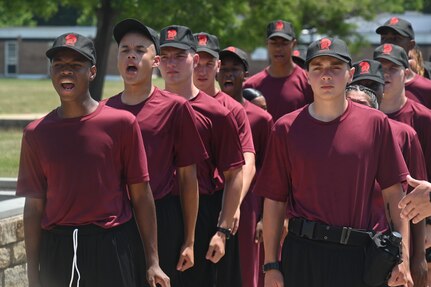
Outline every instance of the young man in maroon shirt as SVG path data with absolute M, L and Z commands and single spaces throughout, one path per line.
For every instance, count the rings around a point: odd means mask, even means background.
M 217 37 L 207 33 L 202 32 L 193 35 L 197 44 L 197 52 L 199 56 L 199 61 L 193 73 L 193 82 L 196 87 L 208 95 L 212 96 L 231 112 L 235 119 L 238 127 L 238 131 L 245 161 L 243 168 L 243 185 L 241 195 L 241 203 L 249 190 L 250 185 L 255 175 L 256 170 L 255 165 L 255 152 L 250 124 L 243 106 L 219 89 L 216 85 L 216 76 L 220 68 L 219 51 L 219 43 Z M 233 231 L 235 235 L 238 228 L 240 214 L 238 211 L 236 216 Z
M 243 98 L 243 83 L 248 73 L 248 63 L 246 53 L 238 48 L 234 47 L 229 47 L 219 52 L 220 64 L 220 70 L 217 77 L 219 85 L 223 91 L 242 105 L 245 109 L 252 128 L 254 145 L 256 150 L 256 173 L 260 170 L 267 143 L 273 123 L 272 118 L 268 113 Z M 243 286 L 256 287 L 264 282 L 260 280 L 261 275 L 260 252 L 260 245 L 255 243 L 255 236 L 257 223 L 261 217 L 262 205 L 262 197 L 256 196 L 253 190 L 254 183 L 250 191 L 245 198 L 241 206 L 241 216 L 239 228 L 239 235 L 241 263 L 241 270 Z
M 293 62 L 292 57 L 292 52 L 296 44 L 295 33 L 291 24 L 282 20 L 277 20 L 268 24 L 267 29 L 267 47 L 270 60 L 270 65 L 262 71 L 247 79 L 244 84 L 244 88 L 255 88 L 263 93 L 267 101 L 268 111 L 272 116 L 275 121 L 282 116 L 304 106 L 313 100 L 312 90 L 307 81 L 306 75 L 304 70 Z
M 314 102 L 280 119 L 274 126 L 261 173 L 257 181 L 256 190 L 265 197 L 264 210 L 265 286 L 324 286 L 367 286 L 363 281 L 365 247 L 370 240 L 369 235 L 360 230 L 371 230 L 371 199 L 375 180 L 381 185 L 390 225 L 403 236 L 402 253 L 404 262 L 394 268 L 388 283 L 391 287 L 407 283 L 409 251 L 409 230 L 407 221 L 400 218 L 397 204 L 404 194 L 401 184 L 408 172 L 400 151 L 396 146 L 387 118 L 384 114 L 347 100 L 345 96 L 345 88 L 352 78 L 351 60 L 346 44 L 339 39 L 325 38 L 313 42 L 308 48 L 306 63 L 309 81 L 314 93 Z M 279 245 L 283 220 L 286 214 L 289 218 L 289 231 L 283 246 L 281 265 L 278 263 Z M 346 236 L 346 229 L 350 230 L 350 236 Z
M 24 211 L 24 223 L 29 286 L 69 286 L 81 284 L 85 286 L 136 286 L 132 244 L 136 235 L 132 213 L 139 228 L 146 257 L 148 281 L 153 285 L 170 286 L 169 279 L 160 268 L 158 263 L 155 209 L 149 181 L 145 151 L 136 118 L 127 112 L 115 110 L 93 100 L 89 92 L 89 85 L 96 75 L 96 58 L 93 43 L 86 37 L 72 32 L 58 37 L 46 54 L 51 61 L 51 76 L 53 85 L 60 98 L 61 105 L 46 116 L 29 124 L 24 132 L 17 188 L 17 195 L 27 196 Z
M 159 228 L 158 239 L 160 262 L 163 269 L 170 276 L 172 286 L 177 286 L 179 274 L 176 270 L 183 271 L 193 266 L 194 258 L 193 242 L 198 203 L 198 188 L 196 172 L 196 164 L 205 158 L 206 153 L 197 131 L 194 113 L 188 102 L 180 97 L 159 89 L 152 84 L 152 72 L 160 63 L 160 50 L 157 32 L 134 19 L 125 19 L 117 24 L 114 28 L 113 35 L 118 44 L 118 69 L 124 81 L 124 91 L 107 100 L 107 105 L 129 111 L 137 117 L 140 127 L 148 157 L 148 163 L 151 180 L 150 184 L 155 198 L 158 224 Z M 179 187 L 179 196 L 173 192 Z M 176 187 L 176 180 L 181 184 Z
M 402 47 L 408 55 L 410 51 L 416 46 L 414 31 L 410 22 L 398 17 L 391 17 L 381 26 L 376 29 L 376 33 L 380 34 L 381 38 L 380 44 L 393 44 Z M 431 80 L 430 80 L 415 73 L 410 69 L 406 75 L 405 86 L 405 92 L 407 97 L 426 106 L 427 108 L 431 108 Z
M 166 90 L 176 93 L 189 101 L 195 112 L 199 134 L 209 155 L 208 159 L 198 164 L 197 169 L 200 196 L 199 209 L 196 232 L 196 246 L 195 267 L 190 272 L 186 271 L 182 274 L 182 278 L 184 286 L 241 286 L 241 280 L 239 272 L 239 262 L 232 262 L 232 265 L 220 264 L 213 265 L 209 262 L 218 263 L 225 253 L 226 241 L 230 237 L 234 221 L 234 216 L 239 207 L 243 181 L 242 168 L 244 161 L 236 123 L 232 113 L 224 107 L 216 100 L 198 89 L 193 83 L 193 71 L 199 61 L 199 56 L 196 52 L 196 44 L 191 31 L 185 26 L 171 25 L 162 29 L 160 33 L 161 61 L 159 68 L 164 79 Z
M 385 80 L 384 96 L 379 109 L 390 117 L 389 118 L 406 124 L 410 126 L 417 132 L 422 148 L 424 154 L 427 171 L 427 179 L 429 179 L 431 175 L 431 111 L 420 103 L 407 98 L 404 84 L 409 65 L 407 55 L 405 51 L 402 47 L 391 44 L 385 44 L 376 48 L 374 52 L 374 59 L 381 62 L 383 69 Z M 414 227 L 413 238 L 413 252 L 411 258 L 412 273 L 415 286 L 426 286 L 426 270 L 424 238 L 425 238 L 425 222 L 420 222 Z M 421 233 L 415 230 L 422 227 Z

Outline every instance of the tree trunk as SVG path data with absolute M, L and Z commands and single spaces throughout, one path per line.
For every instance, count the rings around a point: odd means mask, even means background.
M 91 95 L 95 100 L 99 101 L 102 99 L 104 82 L 107 68 L 109 53 L 112 39 L 112 35 L 114 23 L 114 20 L 116 16 L 116 12 L 112 8 L 110 0 L 102 0 L 100 8 L 98 8 L 96 12 L 97 18 L 97 28 L 96 37 L 94 40 L 96 50 L 97 62 L 96 64 L 97 68 L 97 76 L 92 82 L 90 86 L 90 91 Z

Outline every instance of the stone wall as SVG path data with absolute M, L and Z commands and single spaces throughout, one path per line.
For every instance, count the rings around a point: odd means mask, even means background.
M 0 220 L 0 287 L 23 287 L 28 286 L 26 272 L 26 260 L 24 240 L 24 233 L 23 218 L 21 214 L 17 216 L 5 218 Z

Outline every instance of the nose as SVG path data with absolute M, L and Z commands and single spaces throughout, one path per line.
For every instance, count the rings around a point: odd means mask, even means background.
M 134 52 L 130 52 L 127 57 L 129 58 L 127 59 L 135 59 L 136 57 L 135 53 Z
M 64 65 L 61 70 L 60 73 L 63 75 L 69 75 L 73 73 L 72 68 L 70 65 Z

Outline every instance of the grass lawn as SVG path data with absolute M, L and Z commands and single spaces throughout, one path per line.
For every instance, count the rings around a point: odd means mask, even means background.
M 59 105 L 59 99 L 49 79 L 37 80 L 7 79 L 0 79 L 0 114 L 45 114 Z M 16 177 L 18 173 L 19 158 L 22 134 L 22 130 L 12 129 L 5 130 L 0 127 L 0 177 Z M 104 99 L 118 93 L 123 89 L 122 81 L 106 81 L 104 89 Z M 162 79 L 155 79 L 154 84 L 160 88 L 164 88 L 164 84 Z

